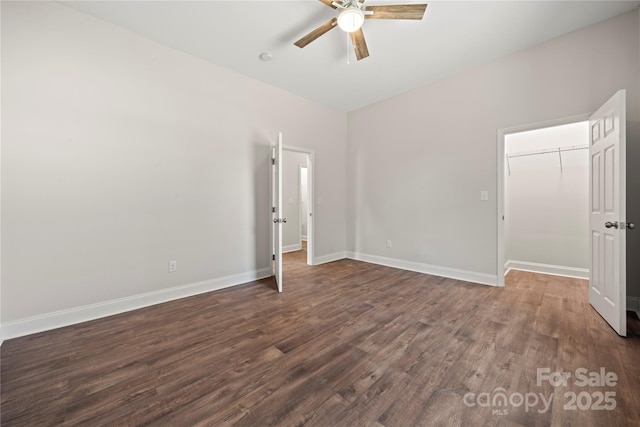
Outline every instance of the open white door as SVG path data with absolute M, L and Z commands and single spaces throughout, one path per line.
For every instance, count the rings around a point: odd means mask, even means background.
M 589 149 L 590 159 L 590 246 L 591 260 L 590 267 L 589 302 L 620 336 L 626 336 L 626 154 L 626 91 L 620 90 L 597 111 L 590 119 L 590 145 Z
M 280 131 L 276 144 L 272 150 L 272 194 L 273 206 L 272 210 L 273 216 L 273 246 L 274 254 L 273 258 L 275 266 L 274 271 L 278 292 L 282 292 L 282 227 L 286 220 L 283 216 L 282 191 L 282 170 L 281 166 L 282 152 L 282 134 Z

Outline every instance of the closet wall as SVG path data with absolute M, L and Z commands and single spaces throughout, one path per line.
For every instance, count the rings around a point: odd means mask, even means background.
M 507 135 L 505 139 L 505 240 L 506 268 L 515 268 L 584 277 L 588 277 L 589 260 L 588 223 L 588 122 L 584 122 Z

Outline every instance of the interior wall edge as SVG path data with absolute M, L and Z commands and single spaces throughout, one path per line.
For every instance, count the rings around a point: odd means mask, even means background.
M 291 245 L 285 246 L 282 248 L 282 252 L 285 253 L 287 253 L 302 250 L 302 245 L 300 244 L 293 244 Z
M 271 267 L 261 269 L 214 279 L 208 280 L 156 291 L 103 302 L 73 308 L 17 320 L 9 322 L 3 324 L 0 332 L 2 340 L 20 337 L 102 318 L 175 300 L 243 284 L 272 276 Z
M 497 277 L 496 275 L 446 267 L 433 265 L 417 262 L 391 258 L 356 252 L 348 252 L 348 258 L 351 259 L 415 272 L 453 279 L 458 280 L 475 283 L 481 285 L 498 286 Z
M 314 256 L 313 265 L 318 265 L 332 262 L 337 261 L 348 258 L 348 254 L 345 250 L 341 252 L 337 252 L 321 256 L 315 257 Z
M 559 276 L 584 279 L 589 279 L 589 269 L 538 263 L 514 260 L 508 260 L 505 264 L 505 275 L 511 270 L 517 270 Z
M 628 296 L 627 297 L 627 311 L 631 311 L 635 312 L 640 318 L 640 297 Z

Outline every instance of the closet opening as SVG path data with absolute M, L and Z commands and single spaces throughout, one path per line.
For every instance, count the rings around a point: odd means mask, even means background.
M 587 116 L 579 120 L 573 119 L 562 122 L 503 131 L 499 140 L 499 148 L 502 165 L 499 182 L 499 215 L 503 218 L 498 230 L 498 286 L 504 286 L 504 276 L 512 269 L 588 279 L 590 262 L 589 247 L 589 125 Z

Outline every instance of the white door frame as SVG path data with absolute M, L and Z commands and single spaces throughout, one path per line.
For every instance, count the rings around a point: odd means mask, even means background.
M 271 252 L 273 255 L 273 272 L 275 279 L 278 292 L 282 292 L 283 288 L 282 278 L 282 223 L 287 220 L 283 218 L 282 195 L 282 165 L 283 133 L 279 132 L 276 144 L 272 148 L 270 182 L 271 201 L 269 210 L 272 222 L 271 231 Z
M 304 148 L 287 145 L 283 145 L 283 150 L 293 152 L 305 154 L 308 156 L 307 175 L 308 206 L 309 216 L 307 219 L 307 265 L 314 265 L 315 227 L 315 212 L 314 205 L 315 183 L 314 175 L 315 173 L 315 155 L 314 151 Z
M 497 274 L 497 286 L 504 287 L 505 281 L 504 217 L 505 213 L 504 199 L 505 183 L 505 137 L 509 134 L 522 132 L 575 123 L 588 121 L 592 113 L 587 113 L 579 115 L 529 124 L 508 128 L 498 129 L 497 134 L 497 186 L 496 190 L 497 198 L 497 264 L 496 268 Z

